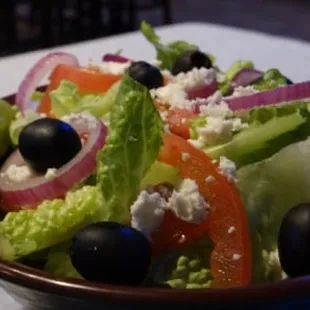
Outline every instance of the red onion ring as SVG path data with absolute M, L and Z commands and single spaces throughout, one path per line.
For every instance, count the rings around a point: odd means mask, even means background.
M 111 62 L 124 63 L 130 62 L 134 61 L 128 58 L 117 54 L 112 54 L 108 53 L 106 54 L 102 57 L 102 61 Z
M 59 169 L 53 177 L 47 178 L 41 175 L 39 176 L 34 173 L 32 178 L 26 180 L 21 182 L 8 182 L 8 178 L 4 173 L 10 165 L 14 164 L 19 165 L 26 165 L 18 150 L 13 153 L 7 160 L 2 167 L 1 171 L 0 182 L 1 208 L 6 211 L 17 211 L 21 209 L 25 209 L 36 208 L 43 200 L 51 200 L 57 198 L 63 198 L 68 191 L 92 174 L 96 169 L 96 157 L 97 153 L 104 145 L 107 134 L 107 127 L 100 121 L 95 121 L 94 126 L 88 128 L 88 132 L 89 136 L 82 149 L 75 158 Z M 78 122 L 69 122 L 80 135 L 85 133 L 87 125 L 79 120 Z
M 19 108 L 22 112 L 28 108 L 31 101 L 31 97 L 33 93 L 38 86 L 42 79 L 59 64 L 66 64 L 74 66 L 78 66 L 79 64 L 78 60 L 75 55 L 59 52 L 49 54 L 41 59 L 32 67 L 23 80 L 19 86 L 18 91 L 15 98 L 15 103 Z
M 190 100 L 194 100 L 198 98 L 206 98 L 213 94 L 217 89 L 217 83 L 215 79 L 211 84 L 203 85 L 205 86 L 189 90 L 188 93 L 188 97 Z
M 240 97 L 227 97 L 222 99 L 228 104 L 231 110 L 244 110 L 253 108 L 261 106 L 266 106 L 271 105 L 288 103 L 293 101 L 310 99 L 310 81 L 289 85 L 284 86 L 266 91 L 255 93 L 254 94 Z
M 264 73 L 261 71 L 260 71 L 253 69 L 241 69 L 233 78 L 231 83 L 231 87 L 234 88 L 238 86 L 242 86 L 244 87 L 250 85 L 262 77 Z

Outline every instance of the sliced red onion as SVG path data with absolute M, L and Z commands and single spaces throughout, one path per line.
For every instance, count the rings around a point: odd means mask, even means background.
M 102 57 L 102 61 L 111 62 L 124 63 L 131 62 L 132 60 L 128 58 L 117 54 L 112 54 L 108 53 L 106 54 Z
M 253 69 L 241 69 L 234 77 L 232 80 L 231 84 L 232 88 L 234 88 L 238 86 L 242 86 L 244 87 L 250 85 L 259 79 L 262 78 L 264 73 L 260 71 Z
M 2 167 L 0 177 L 1 208 L 7 211 L 16 211 L 23 209 L 36 208 L 43 200 L 51 200 L 57 198 L 63 198 L 67 192 L 92 174 L 96 169 L 96 157 L 97 153 L 104 145 L 107 134 L 107 127 L 100 121 L 94 120 L 91 126 L 82 118 L 76 118 L 69 122 L 81 136 L 87 132 L 88 137 L 81 151 L 68 163 L 56 171 L 55 175 L 48 178 L 44 176 L 33 173 L 29 179 L 19 182 L 11 182 L 5 172 L 10 165 L 14 164 L 18 166 L 26 165 L 18 150 L 13 153 L 7 160 Z
M 75 55 L 59 52 L 49 54 L 41 59 L 32 67 L 23 80 L 19 86 L 18 91 L 15 98 L 15 104 L 23 111 L 30 107 L 31 97 L 33 93 L 43 78 L 59 64 L 66 64 L 74 66 L 78 66 L 79 64 L 78 60 Z
M 209 84 L 205 85 L 202 87 L 197 88 L 189 90 L 188 93 L 188 97 L 190 100 L 194 100 L 198 98 L 206 98 L 213 94 L 217 89 L 217 83 L 215 79 L 214 81 Z
M 261 106 L 266 106 L 271 105 L 288 103 L 293 101 L 310 99 L 310 81 L 289 85 L 284 86 L 266 91 L 255 93 L 251 95 L 239 97 L 232 97 L 232 96 L 224 98 L 223 99 L 229 106 L 232 110 L 244 110 L 253 108 Z

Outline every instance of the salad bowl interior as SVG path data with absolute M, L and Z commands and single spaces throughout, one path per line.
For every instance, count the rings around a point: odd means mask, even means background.
M 115 286 L 75 279 L 70 279 L 54 275 L 41 270 L 17 263 L 0 260 L 0 283 L 3 289 L 17 301 L 23 309 L 74 309 L 78 310 L 129 309 L 206 309 L 206 307 L 210 309 L 290 309 L 294 306 L 298 309 L 309 309 L 310 305 L 310 277 L 302 277 L 273 283 L 225 289 L 177 289 Z M 15 94 L 2 99 L 14 104 Z M 38 89 L 44 91 L 45 86 Z

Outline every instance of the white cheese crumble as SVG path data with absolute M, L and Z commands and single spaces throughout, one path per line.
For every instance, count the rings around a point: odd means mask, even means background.
M 55 168 L 51 168 L 47 169 L 47 170 L 45 174 L 45 178 L 49 179 L 55 177 L 57 173 L 57 169 Z
M 182 153 L 181 154 L 181 158 L 183 162 L 184 160 L 184 162 L 188 160 L 190 158 L 190 154 L 185 152 L 184 152 Z
M 220 156 L 219 167 L 219 172 L 228 179 L 228 181 L 238 182 L 237 181 L 236 171 L 236 167 L 235 163 L 224 156 Z
M 13 164 L 9 166 L 5 172 L 4 175 L 6 175 L 10 181 L 15 182 L 21 182 L 30 179 L 31 175 L 32 177 L 32 172 L 29 166 L 25 165 L 21 166 L 18 166 L 14 164 Z
M 146 191 L 142 191 L 135 202 L 133 204 L 130 209 L 132 219 L 131 220 L 131 226 L 136 229 L 142 232 L 146 237 L 150 238 L 151 234 L 159 227 L 163 220 L 165 211 L 167 207 L 167 204 L 164 198 L 160 196 L 160 194 L 155 192 L 150 194 Z
M 88 66 L 90 68 L 102 71 L 105 73 L 115 75 L 123 75 L 128 68 L 130 67 L 131 63 L 130 61 L 125 63 L 121 63 L 110 61 L 104 61 L 103 63 L 97 64 L 91 62 Z
M 236 231 L 236 228 L 234 226 L 230 226 L 228 230 L 228 234 L 230 234 Z
M 96 129 L 97 125 L 97 121 L 95 117 L 90 113 L 86 111 L 84 111 L 80 113 L 72 113 L 68 115 L 63 116 L 61 119 L 63 121 L 68 123 L 72 126 L 78 126 L 76 127 L 86 126 L 86 128 L 88 131 L 92 131 Z
M 205 183 L 211 183 L 215 182 L 215 180 L 214 176 L 213 176 L 209 175 L 211 176 L 206 177 L 205 181 L 207 182 Z
M 251 95 L 258 92 L 253 86 L 250 85 L 245 87 L 240 86 L 236 87 L 233 92 L 232 97 L 239 97 Z
M 184 179 L 177 191 L 174 190 L 168 202 L 168 209 L 172 211 L 177 217 L 185 221 L 193 223 L 199 223 L 205 219 L 209 212 L 210 206 L 204 199 L 201 195 L 199 191 L 198 185 L 193 180 L 189 179 Z
M 236 254 L 233 254 L 232 258 L 235 262 L 236 261 L 240 260 L 241 256 L 240 254 L 234 253 Z

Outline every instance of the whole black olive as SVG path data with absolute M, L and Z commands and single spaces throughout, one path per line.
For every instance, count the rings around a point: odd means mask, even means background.
M 190 71 L 195 68 L 199 68 L 198 69 L 203 67 L 208 69 L 212 67 L 212 63 L 209 57 L 204 53 L 198 50 L 194 50 L 196 51 L 187 51 L 177 58 L 173 65 L 171 72 L 174 76 L 182 72 L 186 73 Z
M 67 163 L 78 154 L 82 147 L 81 141 L 79 136 L 75 130 L 69 124 L 57 119 L 47 118 L 42 118 L 34 121 L 24 127 L 19 136 L 19 151 L 26 162 L 36 171 L 43 174 L 49 168 L 59 168 Z
M 285 215 L 280 227 L 278 239 L 278 246 L 280 262 L 285 273 L 291 277 L 301 276 L 310 274 L 310 203 L 303 203 L 297 205 L 289 210 L 286 215 Z
M 88 226 L 80 231 L 72 240 L 70 251 L 71 260 L 73 265 L 84 278 L 90 281 L 102 282 L 111 284 L 126 285 L 140 285 L 146 276 L 151 262 L 152 249 L 148 239 L 138 231 L 130 227 L 113 222 L 99 222 Z
M 128 73 L 132 78 L 145 86 L 149 89 L 153 89 L 158 88 L 163 86 L 164 82 L 163 76 L 162 75 L 159 69 L 146 62 L 142 61 L 137 61 L 139 62 L 135 62 L 128 68 Z

